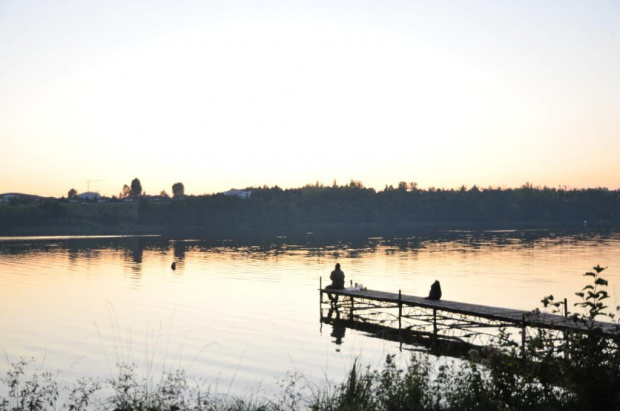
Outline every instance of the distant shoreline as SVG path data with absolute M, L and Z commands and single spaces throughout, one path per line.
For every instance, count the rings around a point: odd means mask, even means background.
M 446 230 L 521 230 L 534 229 L 565 230 L 614 229 L 620 227 L 620 192 L 601 189 L 584 190 L 542 189 L 525 186 L 519 189 L 420 190 L 414 187 L 390 188 L 380 192 L 354 184 L 340 187 L 309 186 L 297 189 L 255 188 L 243 196 L 221 194 L 195 197 L 189 196 L 159 202 L 142 196 L 129 201 L 104 202 L 90 201 L 80 203 L 63 200 L 53 200 L 40 202 L 20 200 L 0 204 L 0 236 L 60 235 L 135 235 L 156 234 L 175 238 L 229 236 L 304 235 L 308 233 L 333 236 L 348 234 L 359 236 L 406 236 L 411 233 Z
M 325 236 L 331 237 L 338 236 L 354 237 L 391 236 L 395 237 L 445 232 L 454 232 L 463 231 L 467 232 L 502 231 L 525 231 L 529 230 L 542 231 L 552 231 L 556 230 L 572 232 L 616 230 L 620 228 L 617 224 L 600 223 L 587 226 L 554 222 L 530 221 L 530 222 L 483 224 L 441 222 L 403 223 L 394 225 L 357 223 L 301 224 L 284 226 L 233 228 L 217 228 L 209 229 L 194 227 L 177 228 L 171 229 L 163 227 L 132 225 L 125 225 L 118 227 L 109 227 L 88 225 L 81 226 L 22 227 L 8 231 L 0 231 L 0 237 L 74 236 L 159 236 L 173 238 L 207 238 L 246 237 L 250 236 L 267 237 L 288 236 L 292 237 Z

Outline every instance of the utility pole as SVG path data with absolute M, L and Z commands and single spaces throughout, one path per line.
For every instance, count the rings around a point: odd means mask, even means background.
M 90 192 L 90 183 L 93 182 L 101 182 L 105 180 L 96 180 L 90 179 L 86 181 L 87 183 L 87 192 Z

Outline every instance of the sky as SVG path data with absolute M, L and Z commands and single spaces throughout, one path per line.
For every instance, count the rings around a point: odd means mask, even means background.
M 0 0 L 0 193 L 15 192 L 61 197 L 73 189 L 116 196 L 137 177 L 147 194 L 171 193 L 173 183 L 183 182 L 186 194 L 200 195 L 254 186 L 302 187 L 307 184 L 346 184 L 353 179 L 378 190 L 401 181 L 417 182 L 420 188 L 494 187 L 513 188 L 528 182 L 536 186 L 579 188 L 596 187 L 620 189 L 620 4 L 617 0 L 423 1 L 310 0 L 306 1 L 170 1 Z

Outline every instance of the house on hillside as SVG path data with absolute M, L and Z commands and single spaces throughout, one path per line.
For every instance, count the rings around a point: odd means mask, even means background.
M 167 196 L 163 195 L 148 195 L 142 197 L 150 201 L 157 202 L 163 202 L 168 201 L 171 199 Z
M 8 203 L 13 200 L 16 200 L 20 197 L 16 194 L 12 193 L 6 193 L 8 194 L 4 194 L 0 195 L 0 202 L 3 202 Z
M 8 203 L 14 201 L 22 201 L 39 203 L 50 200 L 54 200 L 54 197 L 42 197 L 37 195 L 33 195 L 20 193 L 4 193 L 0 195 L 0 203 Z
M 97 201 L 102 196 L 98 193 L 94 192 L 85 192 L 83 193 L 79 194 L 75 197 L 80 201 Z
M 230 190 L 223 193 L 223 194 L 227 196 L 235 196 L 239 197 L 243 199 L 247 199 L 251 197 L 252 191 L 250 190 L 240 190 L 232 189 Z

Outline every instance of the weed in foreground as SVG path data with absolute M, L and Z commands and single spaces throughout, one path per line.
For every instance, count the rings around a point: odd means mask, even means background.
M 6 376 L 0 380 L 8 387 L 8 398 L 0 398 L 0 409 L 15 410 L 46 410 L 54 407 L 59 395 L 59 388 L 56 376 L 48 372 L 41 373 L 36 371 L 27 377 L 29 364 L 34 360 L 29 360 L 21 359 L 20 361 L 11 364 Z

